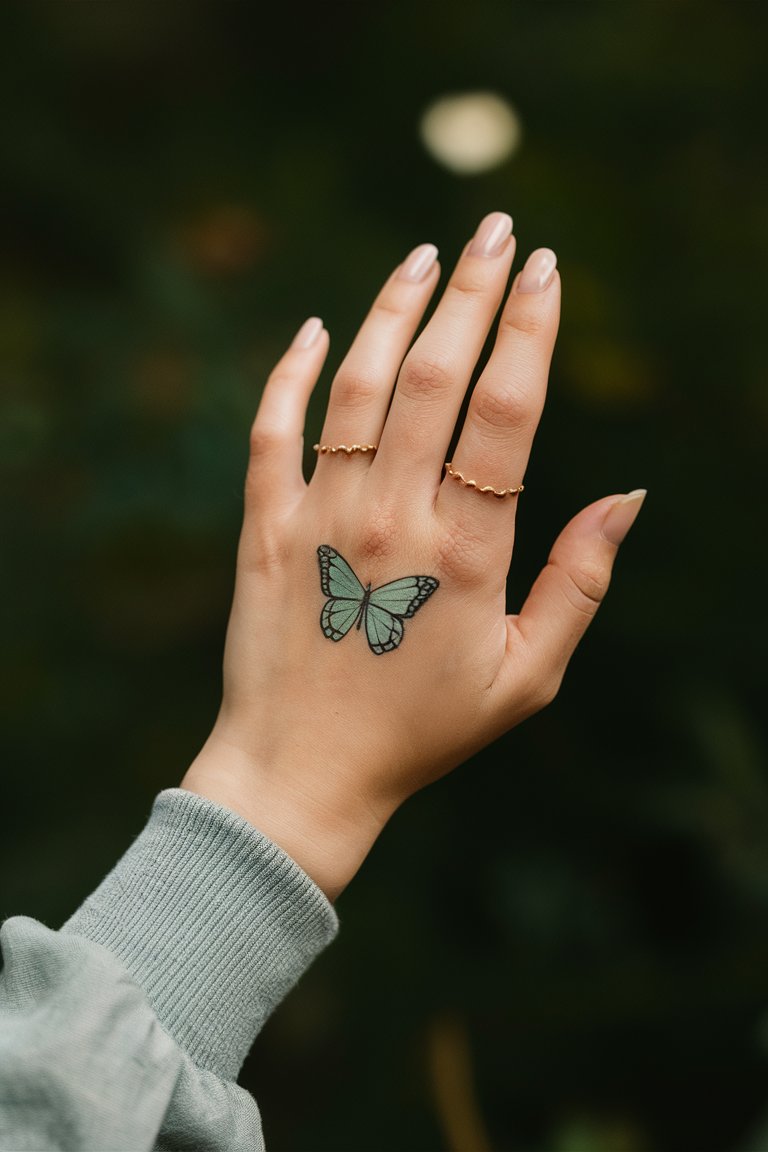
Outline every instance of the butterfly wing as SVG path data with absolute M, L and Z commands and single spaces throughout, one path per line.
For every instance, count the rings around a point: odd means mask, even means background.
M 386 584 L 372 591 L 365 609 L 365 621 L 366 633 L 370 647 L 376 655 L 391 651 L 400 645 L 404 631 L 402 620 L 413 616 L 439 585 L 439 581 L 432 577 L 424 576 L 409 576 Z
M 403 637 L 404 627 L 400 618 L 394 615 L 386 609 L 375 604 L 370 599 L 365 612 L 365 626 L 368 642 L 371 649 L 376 655 L 391 651 L 399 645 Z
M 320 621 L 324 635 L 335 642 L 341 640 L 358 620 L 364 600 L 365 590 L 350 566 L 336 550 L 327 545 L 320 545 L 317 550 L 320 569 L 321 587 L 323 592 L 328 598 L 322 610 Z
M 363 586 L 350 566 L 336 550 L 327 545 L 320 545 L 317 550 L 320 569 L 321 587 L 324 594 L 329 597 L 336 597 L 355 600 L 361 603 L 364 596 L 364 590 Z
M 355 624 L 362 609 L 362 601 L 337 598 L 331 598 L 326 601 L 321 613 L 321 626 L 325 636 L 334 641 L 340 641 Z
M 412 617 L 439 586 L 439 580 L 429 576 L 409 576 L 380 586 L 370 593 L 370 604 L 385 609 L 392 614 L 404 618 Z

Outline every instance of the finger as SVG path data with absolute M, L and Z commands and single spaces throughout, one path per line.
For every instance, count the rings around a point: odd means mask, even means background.
M 505 662 L 497 682 L 500 693 L 511 700 L 520 687 L 521 665 L 531 696 L 531 712 L 549 702 L 556 693 L 569 660 L 593 618 L 608 589 L 618 548 L 636 519 L 646 494 L 645 490 L 635 490 L 627 495 L 608 497 L 586 508 L 569 523 L 557 539 L 546 565 L 535 582 L 518 617 L 508 617 L 508 642 Z
M 251 504 L 279 507 L 289 505 L 301 496 L 306 487 L 302 472 L 303 432 L 309 398 L 317 381 L 328 351 L 329 337 L 320 318 L 311 317 L 299 330 L 290 346 L 268 377 L 251 430 L 250 441 L 250 456 L 246 481 L 246 501 Z
M 541 416 L 559 320 L 560 284 L 554 251 L 540 249 L 531 254 L 513 286 L 502 313 L 493 353 L 473 392 L 459 440 L 453 455 L 452 470 L 479 487 L 491 487 L 497 494 L 522 485 L 535 431 Z M 511 551 L 517 499 L 511 495 L 496 499 L 486 492 L 480 498 L 447 473 L 438 494 L 437 508 L 473 539 L 503 546 L 506 564 Z
M 413 250 L 402 264 L 393 272 L 380 292 L 335 376 L 320 442 L 328 445 L 378 444 L 398 371 L 439 278 L 438 250 L 433 244 L 422 244 Z M 329 455 L 326 460 L 335 467 L 339 464 Z M 373 456 L 366 453 L 361 457 L 370 461 Z
M 385 477 L 390 488 L 400 480 L 401 485 L 418 486 L 434 500 L 445 456 L 469 381 L 500 303 L 508 279 L 515 243 L 511 235 L 512 221 L 508 215 L 498 212 L 485 217 L 461 258 L 432 317 L 404 360 L 372 469 Z

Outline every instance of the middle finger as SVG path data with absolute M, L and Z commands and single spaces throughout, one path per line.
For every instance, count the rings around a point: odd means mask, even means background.
M 485 217 L 462 255 L 432 318 L 408 353 L 403 362 L 371 472 L 387 479 L 387 487 L 397 486 L 399 477 L 410 486 L 415 482 L 436 494 L 442 474 L 442 467 L 469 382 L 504 293 L 515 249 L 511 216 L 496 211 Z

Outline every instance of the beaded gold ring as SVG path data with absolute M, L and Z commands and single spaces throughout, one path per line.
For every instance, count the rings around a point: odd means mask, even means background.
M 353 444 L 348 446 L 343 444 L 338 445 L 322 444 L 314 444 L 313 449 L 320 454 L 329 454 L 333 455 L 339 453 L 350 455 L 357 453 L 362 453 L 375 452 L 378 446 L 371 444 Z
M 451 461 L 445 463 L 444 467 L 448 475 L 454 478 L 467 488 L 471 488 L 482 494 L 489 494 L 494 496 L 499 499 L 519 494 L 524 491 L 524 485 L 503 489 L 496 489 L 491 486 L 481 486 L 474 480 L 467 480 L 461 472 L 453 469 Z

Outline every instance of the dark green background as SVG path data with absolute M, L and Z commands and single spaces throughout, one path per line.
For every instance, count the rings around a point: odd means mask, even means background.
M 401 810 L 338 905 L 343 932 L 264 1030 L 241 1078 L 259 1099 L 271 1152 L 457 1149 L 435 1081 L 466 1115 L 474 1109 L 494 1152 L 757 1152 L 768 1147 L 768 782 L 764 700 L 766 337 L 768 21 L 760 4 L 671 2 L 286 5 L 76 2 L 6 4 L 0 16 L 2 448 L 3 812 L 1 916 L 25 912 L 57 927 L 140 830 L 156 791 L 178 783 L 215 717 L 250 423 L 265 376 L 306 315 L 321 314 L 333 341 L 306 437 L 311 446 L 332 375 L 379 285 L 413 244 L 434 240 L 447 273 L 483 212 L 512 212 L 521 255 L 542 244 L 559 252 L 565 308 L 547 408 L 527 477 L 510 598 L 518 606 L 558 530 L 581 506 L 603 495 L 646 485 L 650 496 L 617 564 L 614 585 L 553 706 Z M 436 95 L 475 88 L 497 90 L 518 108 L 525 136 L 518 155 L 491 174 L 458 179 L 428 159 L 417 136 L 419 113 Z

